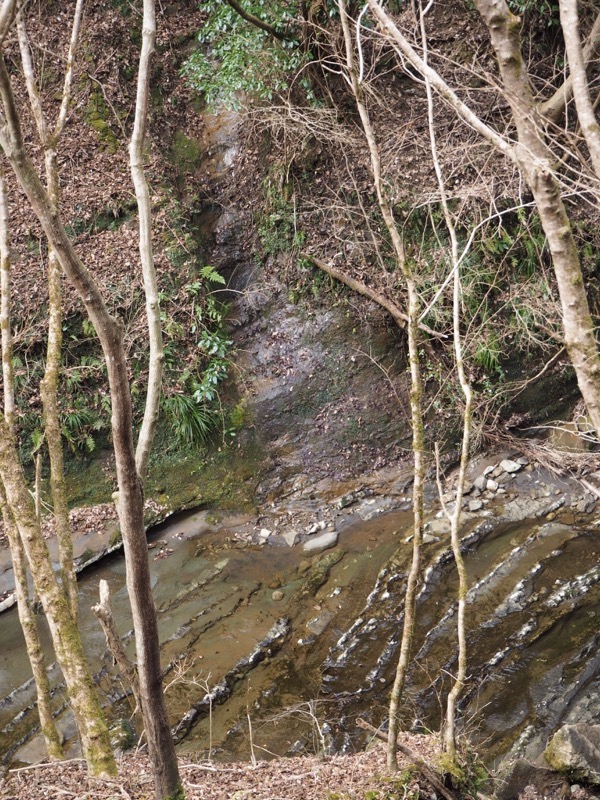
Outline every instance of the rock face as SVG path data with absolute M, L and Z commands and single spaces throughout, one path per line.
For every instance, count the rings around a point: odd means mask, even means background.
M 595 784 L 600 784 L 600 725 L 582 724 L 565 725 L 554 735 L 544 754 L 546 760 L 552 768 L 566 774 L 573 779 Z
M 519 759 L 502 767 L 495 779 L 494 796 L 499 800 L 517 800 L 522 794 L 525 787 L 532 786 L 536 788 L 540 795 L 555 795 L 561 784 L 561 778 L 553 770 L 536 765 L 525 759 Z

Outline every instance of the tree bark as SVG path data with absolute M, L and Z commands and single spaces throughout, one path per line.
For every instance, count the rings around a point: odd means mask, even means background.
M 47 193 L 24 149 L 19 120 L 4 60 L 0 58 L 0 93 L 6 118 L 0 122 L 0 143 L 66 275 L 79 294 L 99 338 L 106 360 L 112 407 L 111 424 L 119 490 L 117 508 L 123 540 L 128 589 L 132 610 L 142 706 L 150 759 L 153 766 L 157 797 L 162 799 L 182 797 L 176 757 L 162 687 L 157 620 L 151 589 L 146 538 L 143 517 L 142 487 L 136 468 L 133 442 L 131 396 L 122 336 L 122 324 L 110 315 L 103 301 L 99 288 L 82 263 L 66 233 L 58 214 L 52 211 Z
M 55 254 L 50 247 L 47 266 L 49 309 L 48 334 L 45 375 L 39 387 L 43 406 L 45 439 L 50 461 L 50 483 L 53 502 L 53 513 L 59 550 L 60 578 L 73 615 L 77 620 L 78 606 L 77 582 L 73 558 L 73 542 L 68 509 L 58 397 L 62 344 L 62 305 L 61 268 Z M 54 130 L 49 133 L 38 90 L 24 18 L 22 10 L 17 17 L 17 29 L 23 69 L 28 94 L 40 141 L 44 150 L 47 191 L 53 212 L 58 213 L 60 200 L 59 173 L 57 159 L 57 145 L 65 125 L 71 92 L 74 59 L 80 32 L 83 9 L 83 0 L 77 0 L 73 20 L 60 108 Z
M 12 560 L 19 619 L 25 642 L 27 655 L 31 666 L 37 694 L 37 705 L 41 731 L 44 738 L 49 759 L 53 761 L 62 759 L 64 755 L 59 734 L 54 721 L 51 704 L 51 693 L 46 666 L 38 631 L 36 617 L 33 611 L 28 589 L 27 574 L 27 564 L 22 541 L 6 500 L 3 485 L 0 481 L 0 501 L 5 531 L 8 539 Z

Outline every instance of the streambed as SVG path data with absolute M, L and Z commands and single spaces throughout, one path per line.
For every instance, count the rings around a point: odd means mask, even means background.
M 341 530 L 337 547 L 309 560 L 300 548 L 281 543 L 252 545 L 240 533 L 248 528 L 248 519 L 233 517 L 216 526 L 207 525 L 205 512 L 192 513 L 168 523 L 152 534 L 150 555 L 161 638 L 169 707 L 174 727 L 191 712 L 194 721 L 178 734 L 179 750 L 208 752 L 225 759 L 281 754 L 324 749 L 346 750 L 362 744 L 353 722 L 358 714 L 379 725 L 383 719 L 397 655 L 404 582 L 412 547 L 405 540 L 410 529 L 410 513 L 398 511 L 355 522 Z M 534 757 L 543 749 L 548 735 L 563 721 L 598 721 L 600 576 L 596 523 L 545 518 L 511 520 L 507 505 L 484 519 L 472 514 L 463 531 L 471 588 L 469 595 L 469 691 L 462 704 L 469 734 L 484 744 L 486 754 L 492 761 L 509 751 Z M 445 534 L 438 535 L 425 548 L 427 566 L 420 592 L 418 626 L 406 705 L 406 726 L 418 729 L 439 724 L 439 700 L 445 690 L 440 674 L 452 674 L 455 648 L 454 571 Z M 0 749 L 14 763 L 29 763 L 43 757 L 40 739 L 29 733 L 35 722 L 32 688 L 14 610 L 0 618 L 3 645 L 0 662 L 0 722 Z M 81 577 L 81 624 L 94 673 L 116 719 L 130 716 L 131 707 L 108 659 L 100 627 L 88 608 L 96 601 L 98 579 L 108 579 L 119 629 L 132 647 L 122 558 L 114 556 Z M 76 751 L 72 722 L 65 709 L 58 717 L 72 756 Z M 205 696 L 227 676 L 227 691 L 208 703 Z M 56 709 L 64 705 L 59 673 L 54 669 Z M 268 638 L 278 623 L 284 624 L 276 637 Z M 250 664 L 247 657 L 258 649 L 261 654 Z

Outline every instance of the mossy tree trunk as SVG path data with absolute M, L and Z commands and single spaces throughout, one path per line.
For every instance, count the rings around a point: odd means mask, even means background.
M 40 391 L 43 407 L 45 441 L 48 449 L 50 465 L 50 480 L 55 528 L 59 549 L 60 573 L 62 584 L 73 615 L 76 620 L 78 611 L 77 582 L 73 559 L 73 542 L 68 509 L 58 397 L 62 347 L 62 309 L 61 266 L 54 252 L 50 247 L 47 269 L 48 291 L 48 333 L 45 374 L 40 386 Z M 20 12 L 17 19 L 17 27 L 22 66 L 33 116 L 36 124 L 39 139 L 44 151 L 46 182 L 49 199 L 53 213 L 58 213 L 60 200 L 59 173 L 57 158 L 57 146 L 65 125 L 70 101 L 74 59 L 80 32 L 83 9 L 83 0 L 76 0 L 60 108 L 54 128 L 50 132 L 43 110 L 33 64 L 26 28 L 24 11 Z
M 77 626 L 62 588 L 56 579 L 49 553 L 36 516 L 33 500 L 29 492 L 18 456 L 15 438 L 4 419 L 0 414 L 0 474 L 6 494 L 7 503 L 19 532 L 33 577 L 36 590 L 45 611 L 57 659 L 63 673 L 72 707 L 76 718 L 81 740 L 82 750 L 91 775 L 109 777 L 116 774 L 116 766 L 111 747 L 107 728 L 83 650 Z
M 29 593 L 27 574 L 27 564 L 22 542 L 12 514 L 7 502 L 3 485 L 0 481 L 0 502 L 5 530 L 11 554 L 17 601 L 17 609 L 36 688 L 39 719 L 49 758 L 54 761 L 63 757 L 63 751 L 57 729 L 52 715 L 50 686 L 36 621 Z M 4 417 L 9 430 L 14 433 L 15 419 L 13 356 L 11 324 L 11 269 L 8 210 L 4 172 L 0 166 L 0 316 L 3 383 Z

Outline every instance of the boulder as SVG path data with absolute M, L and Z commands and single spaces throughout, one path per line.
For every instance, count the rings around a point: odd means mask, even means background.
M 552 738 L 544 753 L 547 763 L 554 769 L 568 776 L 572 779 L 593 784 L 600 784 L 600 725 L 579 723 L 566 725 L 559 729 Z
M 534 786 L 541 796 L 554 796 L 564 783 L 563 779 L 553 770 L 536 765 L 524 758 L 521 758 L 507 764 L 502 765 L 494 781 L 494 795 L 497 800 L 517 800 L 522 794 L 525 787 Z
M 334 531 L 326 532 L 305 542 L 303 546 L 303 551 L 307 553 L 315 554 L 323 551 L 336 545 L 338 540 L 338 533 Z
M 506 472 L 511 474 L 521 471 L 524 465 L 510 459 L 505 459 L 500 462 L 501 468 Z
M 476 478 L 474 482 L 474 486 L 477 490 L 482 491 L 486 490 L 487 479 L 486 475 L 482 474 Z

